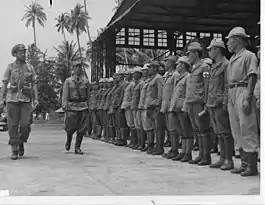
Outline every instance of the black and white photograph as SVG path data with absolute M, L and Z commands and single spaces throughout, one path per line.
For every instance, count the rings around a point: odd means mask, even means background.
M 0 204 L 46 204 L 66 204 L 153 204 L 216 204 L 222 200 L 222 204 L 265 204 L 262 188 L 262 164 L 264 152 L 261 121 L 262 117 L 261 102 L 261 49 L 262 23 L 261 0 L 7 0 L 2 0 L 0 8 L 0 23 L 2 25 L 0 43 Z M 54 201 L 50 197 L 62 197 Z M 79 197 L 87 197 L 87 201 Z

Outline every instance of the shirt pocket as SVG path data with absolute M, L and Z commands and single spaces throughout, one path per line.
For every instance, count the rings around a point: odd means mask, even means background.
M 24 80 L 23 84 L 27 86 L 29 86 L 32 81 L 32 73 L 26 72 L 25 74 L 24 72 L 23 78 L 23 82 Z
M 11 76 L 10 80 L 11 78 L 10 82 L 11 80 L 11 85 L 18 85 L 19 81 L 18 83 L 19 79 L 19 77 L 20 73 L 18 69 L 14 69 L 13 71 L 12 69 Z
M 87 96 L 87 86 L 83 84 L 82 83 L 79 87 L 79 91 L 82 98 L 86 98 Z

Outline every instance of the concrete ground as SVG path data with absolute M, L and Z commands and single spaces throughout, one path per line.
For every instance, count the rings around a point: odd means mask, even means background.
M 255 195 L 260 193 L 260 178 L 256 176 L 246 178 L 223 171 L 167 160 L 159 156 L 150 156 L 138 151 L 134 151 L 124 147 L 119 147 L 90 139 L 85 138 L 83 144 L 83 150 L 86 155 L 78 156 L 73 153 L 73 149 L 68 153 L 64 150 L 65 134 L 61 124 L 45 125 L 33 125 L 30 141 L 26 145 L 26 156 L 16 161 L 9 160 L 10 148 L 7 144 L 8 139 L 7 132 L 0 132 L 0 190 L 9 190 L 11 196 L 68 196 L 115 195 L 119 196 L 128 195 L 224 195 Z M 213 161 L 219 157 L 215 154 L 213 154 Z M 239 165 L 239 160 L 236 158 L 236 165 Z

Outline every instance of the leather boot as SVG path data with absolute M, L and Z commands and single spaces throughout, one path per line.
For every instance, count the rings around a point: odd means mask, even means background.
M 101 138 L 102 132 L 102 126 L 98 125 L 97 128 L 97 134 L 95 139 L 98 140 Z
M 147 131 L 148 144 L 147 148 L 148 146 L 147 153 L 147 154 L 151 154 L 153 149 L 154 149 L 154 130 L 150 130 L 152 131 Z
M 71 147 L 72 137 L 73 137 L 72 134 L 67 134 L 67 138 L 65 146 L 65 148 L 68 152 L 69 151 Z
M 165 136 L 165 132 L 164 130 L 160 128 L 159 130 L 156 130 L 157 134 L 157 140 L 156 147 L 152 154 L 153 155 L 162 155 L 164 152 L 164 144 Z
M 211 149 L 211 153 L 218 153 L 218 147 L 219 141 L 218 137 L 215 133 L 211 133 L 210 135 L 212 143 Z
M 141 150 L 142 149 L 143 139 L 142 131 L 140 128 L 138 131 L 137 129 L 138 137 L 138 146 L 137 150 Z
M 185 139 L 185 151 L 186 149 L 185 155 L 181 160 L 181 162 L 188 162 L 192 160 L 192 154 L 193 142 L 193 138 L 187 138 L 189 139 Z
M 241 176 L 244 177 L 250 176 L 254 176 L 258 175 L 258 169 L 257 165 L 258 157 L 258 153 L 256 152 L 247 152 L 248 162 L 247 168 L 242 172 L 241 171 Z
M 112 136 L 109 142 L 110 144 L 114 144 L 115 140 L 117 135 L 115 134 L 117 134 L 116 131 L 115 127 L 111 127 L 111 134 Z
M 116 147 L 118 145 L 118 141 L 119 143 L 121 139 L 121 133 L 120 128 L 116 127 L 115 129 L 116 137 L 114 141 L 113 142 L 113 143 Z
M 143 130 L 141 130 L 142 141 L 141 144 L 141 152 L 143 152 L 147 151 L 146 141 L 147 139 L 147 133 Z
M 219 134 L 218 138 L 218 142 L 220 149 L 220 157 L 218 161 L 214 163 L 209 166 L 211 168 L 222 168 L 220 167 L 224 164 L 225 160 L 225 148 L 224 139 L 221 134 L 220 136 Z
M 171 140 L 169 132 L 167 130 L 167 138 L 165 144 L 164 142 L 164 147 L 171 147 Z
M 131 146 L 128 147 L 131 148 L 131 149 L 136 146 L 137 142 L 137 130 L 134 128 L 132 128 L 131 131 L 131 140 L 132 142 Z
M 189 161 L 189 164 L 198 164 L 202 159 L 204 155 L 203 144 L 203 139 L 202 135 L 198 134 L 197 135 L 197 139 L 199 150 L 199 156 L 197 157 L 193 160 Z M 194 151 L 194 147 L 193 145 L 193 149 Z
M 11 157 L 9 157 L 13 160 L 17 160 L 18 158 L 18 145 L 11 145 Z
M 177 132 L 169 132 L 171 144 L 171 148 L 168 153 L 164 154 L 163 157 L 167 159 L 172 159 L 176 157 L 176 155 L 177 157 L 179 153 L 178 148 L 178 142 L 177 144 L 178 137 Z
M 131 148 L 133 145 L 133 133 L 132 128 L 130 129 L 129 142 L 130 140 L 129 144 L 125 145 L 125 147 L 127 147 Z
M 203 166 L 210 165 L 211 163 L 211 144 L 212 144 L 211 140 L 212 140 L 209 134 L 210 133 L 204 133 L 206 134 L 202 134 L 203 142 L 203 151 L 204 149 L 203 154 L 204 154 L 203 156 L 203 160 L 201 160 L 198 164 L 199 166 Z
M 83 153 L 81 149 L 82 139 L 83 141 L 83 136 L 78 134 L 77 135 L 75 145 L 75 154 L 83 155 Z
M 225 161 L 224 165 L 221 166 L 221 170 L 225 170 L 224 171 L 233 169 L 234 168 L 233 157 L 233 153 L 234 149 L 233 144 L 233 139 L 232 135 L 228 135 L 230 136 L 223 136 L 224 140 L 225 152 Z
M 127 145 L 127 142 L 125 134 L 125 129 L 127 128 L 120 128 L 120 139 L 117 143 L 117 146 L 123 146 Z
M 24 145 L 22 142 L 20 145 L 19 143 L 19 148 L 18 153 L 20 157 L 24 155 L 25 149 L 24 150 Z
M 245 151 L 241 148 L 239 149 L 241 160 L 241 164 L 240 168 L 235 168 L 231 170 L 231 173 L 236 174 L 241 174 L 239 173 L 244 172 L 247 167 L 248 163 L 248 157 Z
M 140 130 L 136 129 L 135 130 L 135 143 L 133 144 L 135 144 L 132 148 L 133 150 L 137 150 L 140 145 L 139 146 L 140 141 L 139 137 L 140 139 Z
M 177 156 L 176 156 L 171 159 L 174 161 L 180 161 L 185 155 L 185 151 L 184 153 L 182 148 L 181 154 L 180 152 Z M 175 141 L 176 139 L 175 144 L 177 145 L 175 145 L 177 150 L 178 150 L 180 145 L 179 146 L 179 142 L 180 142 L 178 133 L 176 133 L 175 136 Z

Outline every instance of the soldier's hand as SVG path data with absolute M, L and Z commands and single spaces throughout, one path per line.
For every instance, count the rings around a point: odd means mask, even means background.
M 34 100 L 34 108 L 36 108 L 39 103 L 39 101 L 38 100 Z
M 244 99 L 243 102 L 243 110 L 245 115 L 248 116 L 251 114 L 251 100 L 249 99 Z

